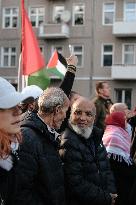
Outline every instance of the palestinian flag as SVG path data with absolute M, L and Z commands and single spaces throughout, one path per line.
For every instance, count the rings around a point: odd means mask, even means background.
M 47 70 L 45 69 L 43 69 L 39 71 L 32 74 L 28 76 L 28 85 L 36 85 L 40 87 L 40 88 L 44 90 L 48 87 L 50 83 L 50 79 L 47 73 Z
M 48 64 L 47 65 L 47 72 L 52 73 L 56 76 L 59 76 L 57 77 L 63 78 L 67 70 L 67 63 L 65 58 L 56 50 L 55 50 L 50 59 Z

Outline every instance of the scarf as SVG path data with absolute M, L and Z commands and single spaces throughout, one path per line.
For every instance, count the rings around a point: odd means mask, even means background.
M 122 161 L 122 159 L 129 165 L 133 164 L 132 163 L 132 161 L 130 157 L 130 148 L 131 140 L 129 134 L 123 128 L 115 126 L 116 125 L 107 125 L 107 126 L 104 133 L 103 138 L 103 143 L 106 148 L 108 155 L 109 159 L 112 156 L 114 160 L 116 160 L 120 162 Z

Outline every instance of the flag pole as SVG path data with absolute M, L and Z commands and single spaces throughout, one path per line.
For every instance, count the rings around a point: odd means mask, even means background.
M 21 0 L 20 3 L 20 8 L 19 12 L 20 10 L 21 22 L 20 24 L 19 23 L 20 27 L 20 52 L 19 56 L 18 71 L 18 84 L 17 89 L 20 93 L 22 90 L 24 82 L 22 81 L 24 81 L 23 76 L 22 57 L 22 27 L 24 24 L 24 22 L 23 23 L 22 21 L 24 21 L 24 19 L 22 16 L 23 16 L 24 6 L 24 0 Z
M 19 60 L 18 74 L 18 90 L 17 88 L 18 92 L 22 91 L 22 61 L 21 63 L 22 59 L 22 53 L 20 53 Z
M 40 50 L 38 42 L 34 32 L 30 21 L 26 10 L 25 9 L 24 0 L 21 0 L 21 25 L 20 31 L 21 35 L 21 44 L 20 42 L 21 48 L 20 50 L 21 54 L 19 60 L 18 79 L 18 89 L 19 91 L 27 85 L 28 81 L 28 76 L 40 70 L 45 66 L 45 62 Z

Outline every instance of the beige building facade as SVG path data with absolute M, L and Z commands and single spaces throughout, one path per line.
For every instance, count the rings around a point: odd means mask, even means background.
M 78 56 L 78 63 L 76 77 L 73 89 L 85 96 L 93 97 L 95 94 L 95 83 L 100 80 L 109 82 L 111 86 L 112 96 L 113 101 L 126 102 L 129 107 L 134 107 L 136 103 L 136 39 L 136 0 L 25 0 L 25 6 L 38 39 L 41 51 L 45 57 L 47 63 L 54 49 L 56 49 L 66 57 L 73 53 Z M 18 71 L 21 40 L 21 21 L 20 0 L 0 0 L 0 75 L 6 78 L 14 84 L 17 84 L 17 77 Z M 52 76 L 52 81 L 55 85 L 60 82 L 56 77 Z

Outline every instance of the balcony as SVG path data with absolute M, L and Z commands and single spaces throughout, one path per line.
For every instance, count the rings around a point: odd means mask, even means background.
M 112 65 L 111 71 L 111 75 L 112 79 L 118 80 L 116 79 L 129 80 L 127 79 L 135 80 L 136 78 L 136 64 L 131 65 L 127 65 L 120 64 L 116 65 Z
M 39 28 L 39 32 L 38 36 L 41 38 L 46 39 L 65 39 L 69 38 L 69 26 L 66 24 L 43 24 L 45 25 L 41 25 Z
M 116 23 L 115 21 L 113 25 L 113 29 L 112 33 L 117 37 L 136 37 L 136 21 L 131 22 L 121 21 L 116 21 Z

